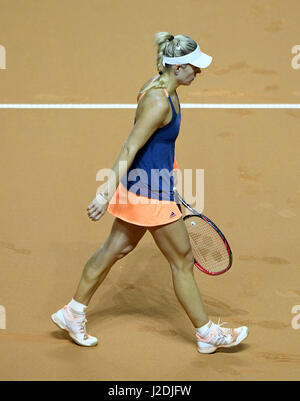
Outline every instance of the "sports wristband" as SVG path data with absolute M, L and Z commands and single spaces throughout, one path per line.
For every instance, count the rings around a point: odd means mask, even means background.
M 103 194 L 99 193 L 96 195 L 96 199 L 101 205 L 107 202 L 108 202 L 108 201 Z

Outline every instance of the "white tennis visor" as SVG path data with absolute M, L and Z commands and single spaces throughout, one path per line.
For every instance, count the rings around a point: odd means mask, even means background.
M 212 61 L 212 57 L 204 53 L 200 50 L 199 45 L 197 45 L 197 48 L 192 52 L 186 55 L 178 57 L 171 57 L 163 56 L 163 63 L 164 67 L 167 64 L 176 65 L 191 64 L 195 66 L 200 68 L 204 68 L 208 67 L 211 63 Z

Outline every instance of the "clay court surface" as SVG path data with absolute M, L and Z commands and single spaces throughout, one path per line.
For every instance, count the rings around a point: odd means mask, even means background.
M 174 295 L 169 265 L 148 233 L 133 252 L 117 263 L 91 301 L 88 313 L 88 331 L 100 339 L 98 347 L 88 349 L 77 346 L 52 324 L 49 316 L 71 299 L 86 261 L 108 236 L 114 218 L 107 213 L 98 223 L 91 222 L 86 215 L 86 208 L 93 198 L 100 183 L 96 181 L 97 170 L 111 167 L 133 124 L 135 109 L 54 109 L 0 109 L 1 133 L 1 164 L 0 303 L 5 309 L 5 328 L 2 308 L 0 336 L 0 380 L 300 380 L 300 330 L 292 327 L 292 308 L 300 303 L 299 256 L 299 217 L 300 197 L 299 174 L 299 135 L 300 109 L 183 109 L 181 131 L 176 144 L 176 157 L 180 169 L 205 169 L 205 214 L 218 223 L 226 235 L 232 248 L 234 260 L 232 269 L 224 275 L 214 278 L 194 270 L 210 319 L 217 321 L 219 317 L 230 326 L 248 325 L 251 333 L 245 343 L 233 349 L 203 356 L 197 352 L 193 327 Z M 262 103 L 267 104 L 300 103 L 300 69 L 292 69 L 292 47 L 300 43 L 299 2 L 270 0 L 163 1 L 45 0 L 0 0 L 0 44 L 6 48 L 6 70 L 0 70 L 0 104 L 81 104 L 135 104 L 138 90 L 155 72 L 155 51 L 152 44 L 155 31 L 187 34 L 199 42 L 201 48 L 214 57 L 213 64 L 188 87 L 180 87 L 178 93 L 181 103 Z

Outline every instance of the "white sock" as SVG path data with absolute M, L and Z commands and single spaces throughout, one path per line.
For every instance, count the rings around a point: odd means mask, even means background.
M 81 313 L 85 313 L 88 307 L 85 305 L 76 301 L 77 300 L 72 299 L 68 304 L 68 308 L 69 307 L 76 312 Z
M 209 322 L 203 326 L 199 327 L 201 328 L 196 328 L 197 333 L 202 337 L 206 337 L 205 336 L 207 333 L 212 324 L 212 322 L 210 319 Z

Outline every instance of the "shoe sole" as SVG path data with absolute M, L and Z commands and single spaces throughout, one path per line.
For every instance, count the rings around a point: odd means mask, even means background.
M 98 343 L 98 341 L 95 343 L 89 345 L 80 343 L 71 333 L 68 329 L 61 321 L 56 315 L 57 314 L 53 314 L 51 317 L 52 320 L 55 325 L 59 328 L 67 332 L 68 332 L 69 335 L 75 343 L 81 346 L 88 347 L 92 347 L 97 345 Z
M 245 329 L 245 333 L 237 339 L 234 343 L 227 345 L 211 346 L 213 347 L 202 348 L 202 349 L 198 347 L 198 352 L 201 353 L 206 354 L 210 354 L 215 352 L 220 348 L 230 348 L 238 345 L 245 339 L 246 339 L 249 334 L 249 330 L 248 327 L 246 331 Z

